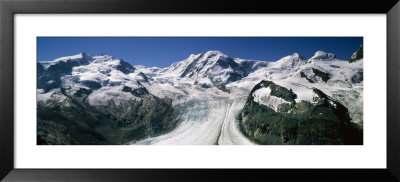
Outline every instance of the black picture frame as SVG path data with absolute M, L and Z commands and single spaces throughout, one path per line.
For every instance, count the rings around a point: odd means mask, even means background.
M 0 101 L 0 179 L 7 181 L 221 181 L 230 179 L 246 181 L 254 180 L 279 181 L 400 181 L 400 149 L 399 96 L 400 41 L 399 32 L 400 3 L 396 0 L 377 1 L 367 0 L 304 0 L 300 1 L 288 0 L 248 0 L 244 1 L 236 0 L 195 0 L 191 1 L 179 0 L 90 0 L 0 0 Z M 381 169 L 14 169 L 14 50 L 14 15 L 27 13 L 66 13 L 70 14 L 103 13 L 232 13 L 246 14 L 251 13 L 263 14 L 268 13 L 313 13 L 316 17 L 320 13 L 379 13 L 387 15 L 387 158 L 387 169 Z

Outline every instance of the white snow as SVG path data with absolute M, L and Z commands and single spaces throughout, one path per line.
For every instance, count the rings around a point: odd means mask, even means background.
M 309 59 L 314 60 L 321 60 L 325 61 L 328 60 L 332 60 L 336 58 L 336 55 L 331 53 L 327 53 L 323 51 L 318 51 Z
M 211 80 L 207 78 L 200 78 L 196 81 L 198 81 L 198 85 L 209 86 L 207 87 L 212 87 L 213 84 Z
M 111 103 L 109 102 L 112 102 L 117 105 L 119 105 L 124 102 L 136 100 L 137 101 L 142 99 L 135 96 L 128 92 L 122 92 L 122 90 L 123 86 L 116 86 L 114 87 L 106 87 L 93 91 L 88 97 L 89 104 L 94 105 L 107 105 Z
M 230 106 L 227 112 L 222 125 L 220 135 L 218 140 L 218 144 L 221 145 L 254 145 L 254 143 L 252 142 L 245 136 L 243 134 L 240 130 L 238 121 L 235 119 L 236 115 L 240 112 L 244 105 L 244 98 L 242 101 L 238 100 L 234 101 Z
M 61 95 L 61 90 L 57 88 L 58 89 L 53 89 L 45 93 L 43 89 L 37 89 L 37 101 L 40 102 L 45 102 L 50 100 L 53 101 L 59 102 L 63 102 L 67 97 L 62 94 Z
M 271 91 L 270 87 L 263 87 L 253 92 L 252 96 L 254 97 L 254 101 L 263 105 L 270 107 L 276 111 L 277 111 L 279 105 L 283 103 L 290 103 L 281 98 L 271 95 Z
M 81 54 L 73 55 L 74 56 L 61 57 L 56 59 L 52 61 L 41 61 L 39 62 L 43 67 L 45 70 L 49 68 L 49 67 L 58 63 L 59 62 L 75 61 L 76 60 L 81 59 L 85 56 L 84 55 L 82 52 Z

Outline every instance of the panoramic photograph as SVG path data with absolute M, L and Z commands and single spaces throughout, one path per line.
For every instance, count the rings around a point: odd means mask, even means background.
M 37 88 L 36 92 L 37 120 L 37 145 L 363 145 L 363 37 L 37 37 Z

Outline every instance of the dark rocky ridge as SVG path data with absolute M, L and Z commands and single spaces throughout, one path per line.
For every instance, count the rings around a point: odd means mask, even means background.
M 363 45 L 361 45 L 359 49 L 351 55 L 349 59 L 349 63 L 352 63 L 357 61 L 361 59 L 363 59 Z
M 117 70 L 118 70 L 124 73 L 125 74 L 129 74 L 134 72 L 135 70 L 135 68 L 133 66 L 126 62 L 122 60 L 120 60 L 120 64 L 117 66 Z
M 319 70 L 315 68 L 312 68 L 313 73 L 318 76 L 325 82 L 326 82 L 330 79 L 330 75 L 329 74 Z
M 100 106 L 93 106 L 87 103 L 86 92 L 79 97 L 64 95 L 68 97 L 68 106 L 57 103 L 50 103 L 54 101 L 41 102 L 37 103 L 37 114 L 38 126 L 37 130 L 38 136 L 38 144 L 72 145 L 77 144 L 85 145 L 100 144 L 104 145 L 113 144 L 122 144 L 167 132 L 174 128 L 177 122 L 178 114 L 177 110 L 172 107 L 172 101 L 166 98 L 162 99 L 148 94 L 143 97 L 141 101 L 127 101 L 116 106 L 112 101 L 108 105 Z
M 347 108 L 337 101 L 315 88 L 314 87 L 313 91 L 316 96 L 313 103 L 306 101 L 292 102 L 279 105 L 277 111 L 265 105 L 260 104 L 254 101 L 252 94 L 250 94 L 244 107 L 238 118 L 242 132 L 255 142 L 260 144 L 273 145 L 291 144 L 308 145 L 363 145 L 363 137 L 362 130 L 356 125 L 350 122 L 350 117 Z M 253 91 L 263 87 L 269 87 L 274 84 L 269 82 L 263 81 L 256 85 Z M 283 98 L 282 95 L 286 95 L 288 89 L 278 89 L 278 94 L 273 95 Z

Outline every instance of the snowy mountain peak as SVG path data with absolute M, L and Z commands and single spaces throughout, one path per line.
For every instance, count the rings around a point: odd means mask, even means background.
M 305 59 L 298 53 L 292 53 L 294 54 L 290 55 L 284 57 L 280 59 L 274 63 L 273 64 L 274 67 L 284 69 L 291 69 L 298 66 L 303 65 L 305 63 Z
M 49 67 L 60 63 L 64 63 L 71 62 L 70 64 L 86 64 L 93 59 L 92 56 L 89 55 L 83 52 L 81 53 L 76 55 L 70 56 L 62 57 L 55 59 L 52 61 L 39 61 L 38 63 L 43 66 L 43 67 L 45 70 L 49 68 Z
M 227 55 L 222 52 L 218 50 L 212 50 L 208 51 L 204 53 L 203 52 L 204 56 L 208 57 L 217 56 L 224 57 L 228 57 Z
M 277 61 L 288 60 L 304 60 L 304 56 L 303 58 L 299 53 L 294 53 L 290 55 L 284 57 Z
M 83 58 L 84 57 L 91 56 L 85 52 L 81 52 L 80 54 Z
M 251 71 L 255 68 L 261 67 L 267 65 L 256 61 L 248 61 L 242 60 L 237 62 L 235 59 L 228 56 L 220 51 L 216 50 L 209 51 L 194 55 L 194 54 L 191 55 L 186 59 L 182 61 L 174 63 L 163 71 L 165 77 L 173 77 L 174 79 L 185 80 L 197 84 L 204 83 L 217 85 L 229 83 L 240 79 L 246 76 Z
M 226 55 L 220 51 L 213 50 L 193 56 L 191 56 L 187 59 L 181 62 L 172 65 L 174 70 L 178 70 L 181 78 L 193 78 L 197 79 L 199 77 L 208 77 L 212 74 L 217 72 L 220 74 L 224 74 L 220 72 L 234 72 L 234 68 L 238 67 L 238 64 L 231 58 Z M 221 82 L 222 80 L 217 79 Z
M 360 60 L 363 59 L 363 45 L 361 45 L 359 49 L 351 55 L 350 60 L 349 58 L 349 63 L 352 63 Z
M 305 58 L 303 56 L 296 52 L 297 53 L 294 53 L 291 55 L 285 57 L 291 57 L 292 59 L 301 60 L 305 60 Z
M 93 59 L 93 61 L 99 62 L 103 62 L 110 61 L 114 59 L 113 57 L 107 54 L 102 54 L 99 56 L 93 56 L 94 61 Z
M 302 56 L 298 53 L 296 52 L 291 55 L 289 56 L 296 57 L 300 57 Z
M 148 82 L 147 77 L 145 74 L 138 71 L 130 64 L 120 59 L 116 59 L 111 56 L 104 54 L 100 56 L 91 56 L 85 53 L 82 53 L 77 55 L 55 59 L 54 61 L 48 62 L 38 62 L 38 83 L 37 87 L 43 99 L 48 99 L 53 92 L 59 92 L 65 95 L 80 97 L 87 96 L 90 104 L 98 105 L 107 104 L 111 101 L 117 104 L 129 100 L 138 100 L 142 95 L 146 95 L 147 92 L 137 93 L 145 89 L 141 83 Z
M 211 51 L 204 52 L 197 54 L 190 54 L 185 60 L 178 62 L 177 62 L 172 65 L 184 62 L 191 62 L 195 61 L 195 60 L 200 58 L 205 59 L 207 59 L 215 57 L 228 57 L 227 55 L 222 52 L 218 50 L 209 50 Z
M 336 58 L 336 55 L 332 53 L 328 53 L 323 51 L 318 51 L 309 59 L 318 60 L 332 60 Z

